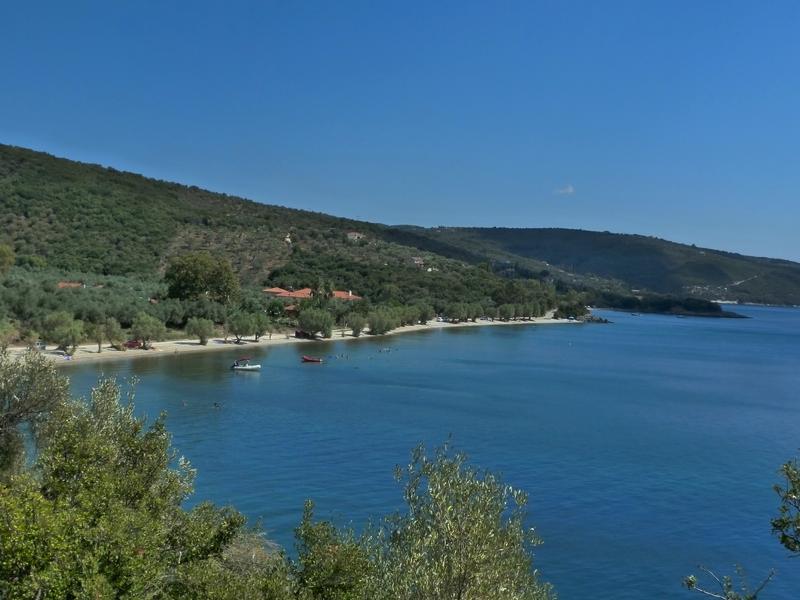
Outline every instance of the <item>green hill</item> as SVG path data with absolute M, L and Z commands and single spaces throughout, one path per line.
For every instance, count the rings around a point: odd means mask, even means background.
M 641 236 L 557 229 L 511 229 L 390 227 L 261 203 L 95 165 L 81 163 L 22 148 L 0 145 L 0 242 L 14 246 L 18 268 L 31 271 L 125 277 L 157 283 L 171 257 L 202 249 L 228 258 L 245 285 L 308 286 L 323 277 L 339 289 L 350 289 L 377 302 L 451 301 L 479 302 L 503 295 L 498 291 L 509 277 L 554 283 L 562 290 L 573 288 L 630 294 L 632 288 L 679 296 L 800 304 L 800 265 L 787 261 L 755 258 L 687 246 Z
M 389 227 L 261 203 L 89 164 L 81 163 L 22 148 L 0 145 L 0 242 L 13 246 L 18 268 L 43 272 L 68 274 L 100 286 L 104 283 L 78 274 L 121 276 L 148 281 L 159 281 L 171 257 L 202 249 L 228 258 L 245 286 L 279 285 L 285 287 L 308 287 L 323 278 L 339 289 L 350 289 L 373 300 L 406 303 L 418 301 L 481 301 L 505 284 L 500 277 L 470 264 L 396 242 Z
M 187 250 L 205 249 L 225 253 L 243 275 L 260 276 L 289 261 L 293 248 L 314 249 L 323 239 L 328 247 L 344 245 L 345 240 L 333 237 L 353 227 L 368 225 L 308 212 L 266 205 L 182 185 L 150 179 L 138 175 L 52 157 L 46 154 L 9 146 L 0 146 L 0 201 L 2 205 L 3 236 L 14 245 L 18 257 L 43 257 L 48 266 L 60 269 L 109 274 L 152 274 L 162 269 L 169 257 Z M 288 234 L 294 243 L 285 242 Z
M 564 229 L 465 228 L 440 228 L 428 229 L 404 226 L 396 228 L 411 239 L 427 240 L 419 243 L 421 248 L 430 243 L 445 255 L 513 264 L 519 268 L 535 270 L 545 269 L 557 274 L 571 274 L 577 281 L 590 282 L 593 275 L 598 286 L 610 280 L 622 282 L 630 289 L 715 300 L 722 299 L 746 302 L 784 304 L 800 304 L 800 264 L 785 260 L 754 257 L 676 243 L 646 236 Z

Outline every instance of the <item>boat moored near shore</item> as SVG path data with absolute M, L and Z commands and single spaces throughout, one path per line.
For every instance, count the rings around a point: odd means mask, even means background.
M 235 360 L 231 367 L 232 370 L 237 371 L 260 371 L 262 365 L 258 364 L 252 364 L 250 361 L 252 360 L 251 357 L 242 357 Z

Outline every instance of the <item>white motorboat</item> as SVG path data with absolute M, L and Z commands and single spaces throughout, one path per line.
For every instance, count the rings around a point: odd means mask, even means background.
M 251 364 L 251 357 L 243 357 L 235 360 L 231 367 L 232 370 L 239 371 L 260 371 L 261 368 L 261 364 Z

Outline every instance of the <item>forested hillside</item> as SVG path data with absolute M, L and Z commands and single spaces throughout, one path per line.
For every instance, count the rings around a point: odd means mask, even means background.
M 346 242 L 345 233 L 354 228 L 371 230 L 373 226 L 314 213 L 261 204 L 178 184 L 155 180 L 94 165 L 83 164 L 20 148 L 0 145 L 0 196 L 4 241 L 12 243 L 21 262 L 30 261 L 65 270 L 109 274 L 153 274 L 163 267 L 170 256 L 189 250 L 201 249 L 221 252 L 229 258 L 240 273 L 262 276 L 274 267 L 289 262 L 294 251 L 312 251 L 323 245 L 329 252 L 345 248 L 352 258 L 365 258 L 374 255 Z M 389 255 L 399 249 L 384 249 Z
M 374 302 L 442 304 L 448 302 L 496 303 L 508 279 L 533 280 L 565 291 L 571 289 L 617 295 L 630 295 L 632 288 L 682 297 L 723 298 L 760 302 L 800 303 L 800 265 L 786 261 L 754 258 L 700 249 L 646 237 L 554 229 L 485 229 L 392 227 L 260 203 L 98 166 L 80 163 L 17 147 L 0 145 L 0 243 L 13 247 L 17 268 L 30 273 L 49 273 L 49 280 L 68 274 L 84 282 L 101 276 L 126 277 L 158 284 L 171 259 L 191 252 L 205 251 L 229 260 L 244 287 L 275 285 L 286 287 L 314 286 L 321 278 L 340 289 L 351 289 Z
M 646 236 L 564 229 L 469 228 L 435 228 L 401 227 L 408 239 L 423 239 L 442 251 L 447 256 L 468 256 L 473 260 L 489 260 L 499 263 L 514 263 L 529 270 L 546 269 L 555 273 L 562 271 L 572 274 L 580 281 L 591 281 L 591 276 L 623 282 L 627 287 L 661 293 L 710 299 L 722 299 L 761 303 L 800 304 L 800 264 L 785 260 L 753 257 L 681 244 Z
M 116 338 L 132 335 L 143 342 L 167 336 L 164 325 L 173 330 L 202 330 L 206 339 L 212 327 L 223 327 L 223 334 L 261 336 L 266 330 L 299 328 L 329 337 L 333 324 L 353 328 L 364 319 L 373 334 L 430 318 L 434 314 L 450 314 L 454 320 L 501 314 L 506 318 L 528 318 L 559 308 L 569 315 L 581 315 L 585 302 L 577 290 L 559 289 L 547 278 L 507 278 L 482 265 L 393 241 L 394 233 L 389 227 L 258 203 L 98 166 L 79 163 L 16 147 L 0 147 L 0 343 L 36 343 L 39 336 L 67 350 L 89 337 Z M 314 288 L 313 296 L 295 304 L 275 302 L 261 288 L 277 286 L 287 289 Z M 334 299 L 333 290 L 351 291 L 364 300 L 351 303 Z M 171 266 L 187 279 L 176 286 L 170 276 Z M 218 277 L 224 277 L 224 294 L 217 291 Z
M 462 262 L 386 240 L 384 226 L 264 204 L 88 164 L 79 163 L 20 148 L 0 145 L 0 242 L 14 247 L 17 266 L 40 270 L 159 279 L 171 257 L 200 250 L 228 258 L 244 285 L 258 286 L 269 284 L 296 287 L 312 285 L 321 277 L 335 285 L 370 297 L 393 296 L 402 303 L 419 296 L 487 295 L 497 282 L 492 274 Z

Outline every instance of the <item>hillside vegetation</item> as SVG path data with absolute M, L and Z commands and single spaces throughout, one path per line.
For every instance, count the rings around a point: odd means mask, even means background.
M 94 165 L 84 164 L 25 149 L 0 145 L 0 242 L 13 246 L 18 267 L 76 274 L 131 276 L 148 280 L 159 280 L 171 258 L 195 251 L 207 251 L 229 260 L 245 286 L 278 285 L 291 288 L 314 285 L 321 276 L 341 289 L 351 289 L 372 299 L 397 296 L 397 301 L 436 297 L 481 300 L 498 284 L 497 278 L 483 269 L 386 239 L 384 226 L 264 204 Z M 361 239 L 349 239 L 347 233 L 360 233 Z M 414 258 L 422 259 L 424 268 L 414 262 Z
M 266 285 L 293 288 L 316 286 L 322 279 L 336 289 L 352 290 L 372 303 L 401 305 L 427 303 L 439 311 L 451 303 L 473 303 L 494 309 L 503 303 L 529 302 L 532 298 L 572 293 L 568 301 L 575 305 L 575 292 L 587 292 L 583 300 L 616 299 L 607 305 L 623 305 L 618 299 L 631 296 L 631 287 L 676 296 L 666 302 L 683 304 L 686 297 L 725 298 L 764 302 L 800 303 L 800 265 L 786 261 L 752 258 L 698 249 L 649 238 L 566 230 L 489 229 L 393 227 L 260 203 L 90 164 L 81 163 L 22 148 L 0 145 L 0 242 L 13 248 L 16 267 L 6 284 L 5 303 L 20 305 L 7 315 L 22 321 L 27 298 L 43 294 L 54 304 L 48 290 L 60 277 L 125 290 L 124 279 L 140 304 L 163 295 L 162 276 L 173 258 L 203 250 L 230 262 L 243 287 L 254 291 Z M 512 298 L 505 290 L 509 280 L 528 280 L 535 288 L 533 296 Z M 703 313 L 715 313 L 714 306 L 705 308 Z
M 564 229 L 467 228 L 435 228 L 399 227 L 408 239 L 424 240 L 420 247 L 429 242 L 446 255 L 467 258 L 477 261 L 488 260 L 534 271 L 544 269 L 556 274 L 570 273 L 575 280 L 596 287 L 609 284 L 609 280 L 620 282 L 630 289 L 716 300 L 720 299 L 759 303 L 800 304 L 800 264 L 785 260 L 753 257 L 681 244 L 646 236 Z
M 307 335 L 330 337 L 334 326 L 378 334 L 444 314 L 455 321 L 497 316 L 504 319 L 529 319 L 555 309 L 565 316 L 582 316 L 586 302 L 578 290 L 560 289 L 549 279 L 503 277 L 488 267 L 395 241 L 394 230 L 385 226 L 263 204 L 93 165 L 84 164 L 17 147 L 0 145 L 0 347 L 18 343 L 34 346 L 49 342 L 68 353 L 85 340 L 123 350 L 125 339 L 143 344 L 191 329 L 202 341 L 219 331 L 224 338 L 258 337 L 270 332 L 299 330 Z M 313 292 L 296 302 L 274 300 L 261 289 L 274 286 L 295 290 L 307 288 Z M 334 291 L 352 292 L 360 301 L 337 300 Z
M 2 205 L 3 236 L 13 244 L 20 262 L 44 260 L 48 266 L 63 270 L 105 274 L 153 274 L 163 269 L 170 256 L 199 249 L 223 253 L 242 275 L 263 276 L 276 266 L 288 263 L 294 251 L 313 251 L 323 244 L 329 252 L 346 247 L 346 231 L 358 226 L 370 229 L 369 225 L 309 212 L 266 205 L 182 185 L 156 180 L 95 165 L 83 164 L 20 148 L 0 145 L 0 201 Z M 370 254 L 350 245 L 346 252 L 350 257 L 369 258 Z

